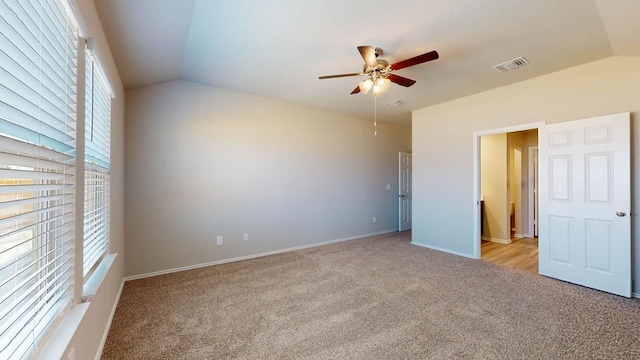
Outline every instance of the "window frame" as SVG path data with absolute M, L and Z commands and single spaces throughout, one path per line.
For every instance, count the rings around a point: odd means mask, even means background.
M 92 39 L 83 38 L 85 46 L 84 63 L 84 87 L 83 146 L 83 181 L 84 187 L 83 192 L 83 217 L 82 228 L 83 254 L 82 258 L 83 280 L 86 283 L 104 258 L 109 254 L 111 217 L 110 212 L 110 166 L 111 120 L 112 116 L 111 103 L 114 95 L 99 57 L 94 48 Z M 87 175 L 92 174 L 92 179 L 99 175 L 104 176 L 102 186 L 95 184 L 89 186 L 100 186 L 103 192 L 104 207 L 103 212 L 104 228 L 102 233 L 91 233 L 100 237 L 87 244 L 87 234 L 96 228 L 87 229 L 88 221 L 87 213 L 88 207 L 87 202 L 96 198 L 89 199 L 88 181 Z M 96 120 L 96 111 L 105 119 L 98 117 L 99 125 L 104 127 L 107 133 L 101 132 L 98 127 L 98 135 L 104 138 L 102 144 L 93 141 L 94 127 Z M 92 256 L 91 262 L 87 265 L 85 246 L 95 246 L 99 247 L 98 254 Z M 103 153 L 97 154 L 101 158 L 94 162 L 87 160 L 87 153 L 89 149 L 89 143 L 93 144 L 91 151 Z M 88 121 L 89 117 L 91 122 L 91 130 L 88 129 Z M 100 111 L 100 104 L 106 108 L 104 112 Z M 89 71 L 91 76 L 90 85 L 89 84 Z M 83 290 L 83 296 L 87 295 Z

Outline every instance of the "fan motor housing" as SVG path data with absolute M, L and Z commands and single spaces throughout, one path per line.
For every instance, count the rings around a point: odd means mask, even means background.
M 374 69 L 370 69 L 373 71 L 378 70 L 382 70 L 386 69 L 389 65 L 388 61 L 381 59 L 377 59 L 378 66 Z M 368 68 L 366 64 L 364 64 L 363 67 L 363 72 L 366 73 L 367 73 L 367 68 Z

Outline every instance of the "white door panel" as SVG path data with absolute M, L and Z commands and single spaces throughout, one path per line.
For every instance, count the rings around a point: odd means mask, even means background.
M 411 229 L 412 225 L 412 154 L 400 152 L 399 155 L 399 231 L 403 231 Z
M 630 187 L 630 117 L 628 113 L 624 113 L 543 126 L 540 130 L 540 146 L 539 169 L 540 173 L 539 264 L 540 274 L 629 297 L 631 293 Z

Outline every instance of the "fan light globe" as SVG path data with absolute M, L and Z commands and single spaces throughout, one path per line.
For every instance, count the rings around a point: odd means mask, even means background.
M 358 84 L 360 90 L 365 94 L 367 94 L 369 90 L 373 87 L 374 84 L 372 80 L 371 79 L 367 79 L 362 81 Z
M 376 81 L 375 85 L 373 87 L 373 94 L 374 96 L 378 96 L 383 94 L 389 89 L 391 81 L 389 79 L 385 78 L 378 78 Z

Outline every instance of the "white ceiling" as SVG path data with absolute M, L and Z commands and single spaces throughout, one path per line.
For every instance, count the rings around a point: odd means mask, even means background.
M 373 117 L 373 99 L 371 95 L 349 95 L 359 81 L 359 77 L 319 80 L 318 76 L 361 71 L 363 62 L 356 48 L 359 44 L 380 47 L 386 52 L 382 57 L 392 63 L 433 50 L 439 51 L 440 59 L 398 71 L 398 75 L 418 80 L 414 86 L 405 88 L 395 85 L 378 100 L 378 119 L 408 125 L 413 110 L 614 55 L 640 56 L 640 22 L 635 18 L 640 12 L 640 0 L 399 0 L 393 2 L 378 0 L 282 0 L 278 1 L 236 0 L 94 0 L 124 84 L 128 89 L 176 79 L 183 79 L 298 104 L 365 118 Z M 497 73 L 492 66 L 519 56 L 525 56 L 532 63 L 526 67 L 505 73 Z M 407 101 L 406 105 L 396 108 L 382 104 L 397 99 Z

